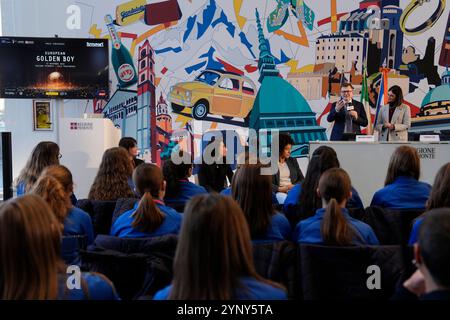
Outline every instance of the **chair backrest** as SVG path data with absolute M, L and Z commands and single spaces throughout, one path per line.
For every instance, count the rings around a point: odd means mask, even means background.
M 300 244 L 299 249 L 299 264 L 300 284 L 304 300 L 388 300 L 394 293 L 398 282 L 405 270 L 402 246 L 373 246 L 351 247 L 337 247 Z
M 413 221 L 424 212 L 424 209 L 390 209 L 373 206 L 366 208 L 364 216 L 362 217 L 362 221 L 370 225 L 376 234 L 378 239 L 382 245 L 407 245 L 412 227 Z
M 88 271 L 101 273 L 108 277 L 113 283 L 120 298 L 124 300 L 131 300 L 141 295 L 145 292 L 145 288 L 149 275 L 148 270 L 147 255 L 138 253 L 132 254 L 128 254 L 112 250 L 98 248 L 92 251 L 81 250 L 80 253 L 82 260 L 82 269 Z
M 133 198 L 119 198 L 116 203 L 112 217 L 112 224 L 114 224 L 115 220 L 121 215 L 126 212 L 132 209 L 133 209 L 134 205 L 139 201 L 139 199 Z
M 176 203 L 172 204 L 166 204 L 167 206 L 172 208 L 178 212 L 183 214 L 184 210 L 186 203 Z
M 67 236 L 63 236 L 62 238 L 61 251 L 61 255 L 66 265 L 81 265 L 80 250 L 85 250 L 87 246 L 87 235 L 69 235 Z
M 133 272 L 142 272 L 146 274 L 136 278 L 138 279 L 145 279 L 145 282 L 141 282 L 141 288 L 136 285 L 133 287 L 140 289 L 133 292 L 133 299 L 143 295 L 154 295 L 157 291 L 162 289 L 171 283 L 173 276 L 173 261 L 178 239 L 176 235 L 167 235 L 159 237 L 129 239 L 116 237 L 105 235 L 100 235 L 96 237 L 93 245 L 89 247 L 89 250 L 94 252 L 104 250 L 112 252 L 117 252 L 126 255 L 144 255 L 146 258 L 146 264 L 147 266 L 145 270 L 136 270 Z
M 279 242 L 263 243 L 253 243 L 253 255 L 255 267 L 258 274 L 267 279 L 283 284 L 287 290 L 289 298 L 299 298 L 299 293 L 297 289 L 298 278 L 296 264 L 297 266 L 297 245 L 289 241 L 277 241 Z
M 116 201 L 101 201 L 85 199 L 77 200 L 77 206 L 86 212 L 91 216 L 94 231 L 94 235 L 103 234 L 110 234 L 113 213 L 116 205 Z

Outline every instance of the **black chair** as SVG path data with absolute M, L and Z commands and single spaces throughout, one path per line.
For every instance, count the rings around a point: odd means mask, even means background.
M 184 210 L 186 203 L 179 203 L 175 204 L 166 204 L 167 206 L 172 208 L 178 212 L 183 214 Z
M 297 263 L 297 246 L 293 243 L 289 241 L 277 241 L 279 242 L 265 243 L 253 243 L 253 255 L 255 267 L 258 274 L 267 279 L 283 284 L 286 288 L 288 293 L 288 297 L 293 299 L 298 298 L 297 285 L 298 280 L 296 267 Z
M 89 251 L 84 250 L 80 251 L 82 262 L 82 271 L 98 272 L 109 278 L 113 283 L 120 298 L 124 300 L 131 300 L 141 295 L 145 290 L 146 283 L 148 283 L 149 272 L 148 271 L 147 255 L 140 253 L 128 254 L 106 249 L 97 248 Z
M 113 213 L 116 205 L 116 201 L 99 201 L 86 199 L 82 199 L 77 201 L 77 207 L 78 207 L 88 213 L 91 217 L 94 231 L 94 235 L 103 234 L 110 234 Z
M 363 208 L 355 208 L 351 207 L 353 208 L 347 208 L 350 216 L 358 220 L 362 220 L 365 215 L 365 209 Z
M 100 235 L 96 237 L 93 245 L 88 247 L 88 254 L 105 251 L 108 252 L 116 252 L 125 255 L 145 255 L 146 268 L 137 269 L 131 272 L 142 273 L 129 281 L 142 281 L 133 285 L 133 289 L 126 293 L 126 298 L 137 298 L 141 296 L 153 296 L 157 291 L 162 289 L 171 283 L 173 275 L 172 265 L 178 240 L 177 235 L 167 235 L 159 237 L 149 238 L 122 238 L 105 235 Z M 113 276 L 118 278 L 119 283 L 126 282 L 119 275 L 113 274 Z M 103 272 L 100 270 L 90 270 L 92 271 Z M 107 268 L 105 272 L 110 272 Z M 83 259 L 83 267 L 85 261 Z M 115 284 L 114 279 L 111 279 Z
M 114 224 L 115 220 L 121 215 L 127 211 L 131 210 L 134 206 L 139 200 L 140 199 L 132 198 L 119 198 L 116 203 L 113 213 L 112 218 L 112 224 Z
M 410 234 L 414 220 L 426 210 L 422 209 L 405 209 L 397 210 L 373 206 L 366 208 L 364 216 L 362 217 L 362 221 L 370 225 L 374 231 L 381 245 L 407 245 L 409 240 Z
M 66 265 L 81 265 L 80 251 L 86 249 L 87 245 L 87 235 L 69 235 L 62 237 L 61 250 L 61 255 Z
M 393 296 L 398 282 L 405 271 L 403 252 L 401 246 L 373 246 L 351 247 L 337 247 L 300 244 L 299 249 L 299 270 L 300 280 L 299 284 L 304 300 L 388 300 Z M 368 270 L 369 266 L 379 266 L 380 289 L 369 289 L 368 284 L 377 284 L 368 278 L 377 276 L 377 271 Z

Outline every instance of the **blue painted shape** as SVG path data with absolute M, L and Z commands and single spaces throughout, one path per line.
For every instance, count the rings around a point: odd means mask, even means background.
M 215 28 L 217 24 L 222 23 L 227 26 L 227 30 L 232 37 L 234 37 L 236 27 L 230 22 L 229 21 L 226 15 L 222 9 L 222 11 L 220 17 L 213 22 L 212 22 L 211 26 L 214 28 Z
M 215 1 L 216 0 L 210 0 L 210 4 L 203 10 L 203 23 L 201 23 L 197 22 L 197 28 L 198 26 L 197 35 L 197 39 L 201 38 L 206 31 L 210 26 L 214 17 L 217 7 Z
M 247 48 L 251 54 L 254 59 L 256 59 L 256 57 L 252 50 L 252 45 L 248 40 L 245 34 L 241 31 L 239 34 L 240 39 L 242 44 L 244 44 Z
M 185 70 L 188 74 L 192 74 L 191 73 L 200 69 L 204 66 L 205 66 L 207 62 L 205 61 L 202 62 L 185 68 Z
M 195 22 L 197 18 L 197 16 L 191 16 L 190 18 L 189 16 L 187 23 L 186 30 L 183 36 L 183 42 L 186 42 L 191 32 L 192 31 L 195 24 Z
M 155 54 L 161 54 L 167 52 L 172 51 L 176 53 L 183 51 L 181 47 L 168 47 L 166 48 L 155 50 Z
M 275 57 L 274 58 L 275 62 L 278 66 L 278 64 L 283 64 L 289 61 L 290 59 L 291 58 L 287 57 L 283 50 L 279 50 L 281 51 L 280 54 L 280 59 L 279 59 Z

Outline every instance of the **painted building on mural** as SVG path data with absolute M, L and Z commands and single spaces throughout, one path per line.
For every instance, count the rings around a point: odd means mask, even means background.
M 305 157 L 308 153 L 308 142 L 318 140 L 326 140 L 325 128 L 318 126 L 315 115 L 305 98 L 287 81 L 281 78 L 278 73 L 273 56 L 270 51 L 270 47 L 267 40 L 264 36 L 258 12 L 256 10 L 260 56 L 259 68 L 261 85 L 254 104 L 250 118 L 250 127 L 260 133 L 268 131 L 268 141 L 260 141 L 263 145 L 263 149 L 270 147 L 271 136 L 270 131 L 275 129 L 290 134 L 296 144 L 292 146 L 291 156 L 295 157 Z
M 153 162 L 161 166 L 161 152 L 167 148 L 170 142 L 171 135 L 172 131 L 172 118 L 169 112 L 169 109 L 167 103 L 163 97 L 161 92 L 161 94 L 156 107 L 156 127 L 158 140 L 157 138 L 157 150 L 156 161 Z
M 142 154 L 150 153 L 151 161 L 154 161 L 157 157 L 157 151 L 156 147 L 157 143 L 156 126 L 156 116 L 155 109 L 156 105 L 155 70 L 155 64 L 154 57 L 155 53 L 148 40 L 145 40 L 142 46 L 139 46 L 138 53 L 138 63 L 137 108 L 138 117 L 137 136 L 138 146 Z
M 138 126 L 139 120 L 137 114 L 137 100 L 136 91 L 123 89 L 118 89 L 113 95 L 105 106 L 102 111 L 105 118 L 109 118 L 114 124 L 117 128 L 121 128 L 122 132 L 122 136 L 128 136 L 135 137 Z

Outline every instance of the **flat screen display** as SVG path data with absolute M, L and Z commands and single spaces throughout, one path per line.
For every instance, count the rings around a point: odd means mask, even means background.
M 90 99 L 94 98 L 107 99 L 109 95 L 109 60 L 108 39 L 43 38 L 6 37 L 0 37 L 0 98 L 30 98 Z

